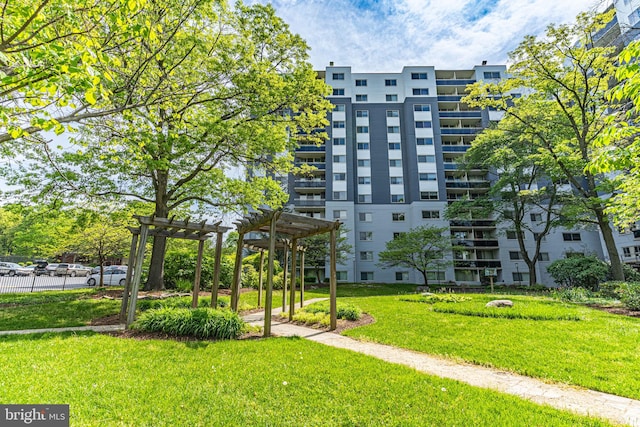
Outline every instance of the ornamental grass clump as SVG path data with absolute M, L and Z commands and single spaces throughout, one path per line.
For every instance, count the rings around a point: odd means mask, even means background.
M 148 332 L 161 332 L 178 336 L 191 336 L 206 339 L 236 339 L 246 330 L 246 324 L 237 313 L 229 310 L 216 310 L 209 308 L 199 308 L 195 309 L 164 307 L 144 311 L 132 326 L 135 329 Z

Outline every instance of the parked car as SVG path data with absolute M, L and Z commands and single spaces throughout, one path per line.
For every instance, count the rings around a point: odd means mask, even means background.
M 129 267 L 125 265 L 110 265 L 108 266 L 104 266 L 103 269 L 105 271 L 113 269 L 123 269 L 125 270 Z M 100 266 L 96 266 L 91 269 L 91 274 L 99 274 L 100 272 Z
M 126 281 L 127 269 L 115 268 L 104 271 L 103 278 L 103 285 L 117 285 L 124 286 Z M 86 282 L 90 286 L 95 286 L 100 283 L 100 273 L 90 275 Z
M 49 264 L 45 261 L 36 261 L 34 265 L 33 266 L 33 273 L 37 276 L 49 274 L 49 270 L 48 272 L 47 267 Z
M 0 262 L 0 275 L 17 276 L 15 275 L 22 276 L 26 276 L 31 274 L 31 270 L 16 263 L 4 262 Z
M 55 272 L 59 264 L 57 263 L 53 263 L 45 266 L 44 273 L 42 273 L 50 276 L 54 276 L 55 274 Z
M 91 268 L 84 266 L 80 264 L 73 264 L 61 263 L 56 266 L 55 272 L 55 276 L 63 276 L 67 275 L 72 277 L 79 276 L 89 276 L 91 272 Z

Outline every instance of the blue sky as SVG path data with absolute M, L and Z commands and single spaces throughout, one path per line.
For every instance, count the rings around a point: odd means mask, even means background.
M 399 72 L 404 65 L 432 65 L 441 69 L 455 69 L 470 68 L 486 60 L 491 64 L 504 64 L 507 60 L 507 53 L 515 48 L 525 35 L 538 35 L 543 33 L 548 24 L 571 23 L 578 13 L 608 4 L 608 0 L 271 0 L 253 0 L 262 3 L 271 3 L 279 15 L 289 24 L 292 31 L 301 35 L 311 47 L 310 60 L 317 69 L 323 69 L 332 61 L 337 65 L 351 65 L 354 72 Z

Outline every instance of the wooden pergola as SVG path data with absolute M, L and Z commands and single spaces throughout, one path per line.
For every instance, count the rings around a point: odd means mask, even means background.
M 208 224 L 204 221 L 196 223 L 188 220 L 181 220 L 134 215 L 140 224 L 140 227 L 128 227 L 132 234 L 132 240 L 129 257 L 127 274 L 120 315 L 120 320 L 126 323 L 127 327 L 134 321 L 137 299 L 140 285 L 142 269 L 142 263 L 144 259 L 146 243 L 149 236 L 158 236 L 199 241 L 198 251 L 193 294 L 192 307 L 197 307 L 201 274 L 201 269 L 204 246 L 204 242 L 216 235 L 216 250 L 214 270 L 214 279 L 212 293 L 212 307 L 217 307 L 217 294 L 219 286 L 219 280 L 223 235 L 230 227 L 219 226 L 221 222 L 213 224 Z
M 336 274 L 336 248 L 337 232 L 341 224 L 339 221 L 331 221 L 284 212 L 280 210 L 261 209 L 257 212 L 252 213 L 235 223 L 239 234 L 232 287 L 231 302 L 231 308 L 237 311 L 239 291 L 241 280 L 242 258 L 243 247 L 247 246 L 268 251 L 267 282 L 265 302 L 264 336 L 268 337 L 271 333 L 272 299 L 275 251 L 279 247 L 285 250 L 285 256 L 291 249 L 292 271 L 291 277 L 289 317 L 292 318 L 295 304 L 296 272 L 297 253 L 301 248 L 298 243 L 300 239 L 323 233 L 330 233 L 330 329 L 334 330 L 337 325 L 336 290 L 337 279 Z M 269 234 L 266 240 L 252 240 L 244 241 L 244 236 L 251 232 L 260 232 Z M 283 294 L 283 311 L 286 305 L 286 278 L 285 276 Z M 304 272 L 301 266 L 301 276 L 304 277 Z M 285 272 L 287 262 L 285 259 Z

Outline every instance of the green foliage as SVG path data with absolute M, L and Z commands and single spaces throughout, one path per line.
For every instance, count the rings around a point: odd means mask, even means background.
M 451 251 L 452 247 L 451 240 L 449 234 L 449 227 L 418 226 L 390 241 L 386 242 L 386 250 L 379 252 L 379 265 L 385 268 L 390 268 L 398 266 L 412 268 L 422 273 L 424 281 L 424 285 L 428 285 L 427 272 L 438 267 L 442 268 L 452 262 L 445 259 L 445 255 Z
M 191 336 L 206 339 L 236 339 L 244 332 L 246 327 L 244 322 L 237 313 L 229 310 L 215 310 L 208 308 L 187 309 L 181 308 L 167 307 L 163 308 L 151 309 L 142 313 L 131 328 L 151 332 L 161 332 L 178 336 Z
M 623 264 L 623 268 L 624 276 L 626 281 L 640 282 L 640 271 L 637 270 L 629 265 L 625 263 Z
M 629 282 L 609 281 L 601 284 L 599 294 L 604 297 L 617 299 L 627 308 L 631 310 L 638 311 L 640 310 L 640 282 Z
M 607 277 L 610 271 L 608 265 L 594 256 L 571 256 L 571 257 L 554 261 L 546 269 L 551 275 L 556 283 L 562 287 L 583 287 L 591 290 L 596 291 L 600 282 L 604 281 Z
M 426 295 L 410 295 L 405 297 L 401 297 L 400 301 L 414 302 L 418 302 L 430 304 L 434 304 L 439 302 L 443 302 L 456 303 L 470 300 L 471 298 L 455 294 L 428 294 Z
M 355 305 L 338 301 L 337 304 L 337 311 L 336 315 L 338 319 L 352 320 L 352 321 L 360 319 L 362 315 L 362 310 Z M 320 301 L 304 307 L 299 311 L 310 313 L 323 313 L 329 316 L 330 312 L 330 308 L 329 301 Z
M 179 283 L 189 284 L 187 290 L 192 289 L 195 278 L 195 274 L 197 261 L 197 246 L 190 248 L 181 248 L 173 250 L 168 250 L 165 256 L 165 265 L 164 269 L 165 277 L 165 286 L 168 288 L 176 288 Z M 201 267 L 201 272 L 200 289 L 210 288 L 214 275 L 214 255 L 208 252 L 204 252 Z
M 316 276 L 313 281 L 321 282 L 320 271 L 324 269 L 326 264 L 330 258 L 330 233 L 322 233 L 303 239 L 302 243 L 306 246 L 305 255 L 305 265 L 313 268 L 315 272 Z M 336 237 L 336 263 L 341 264 L 345 263 L 348 255 L 353 253 L 353 247 L 348 243 L 346 235 L 347 229 L 340 229 Z
M 553 290 L 551 294 L 553 298 L 558 299 L 562 301 L 578 303 L 585 303 L 590 301 L 594 298 L 595 294 L 590 290 L 586 288 L 582 287 L 569 287 L 567 288 L 561 288 Z
M 170 297 L 172 298 L 150 299 L 142 299 L 137 302 L 137 308 L 142 311 L 145 311 L 153 309 L 166 308 L 191 308 L 192 302 L 192 297 Z M 198 299 L 198 307 L 202 308 L 211 307 L 211 297 L 202 297 Z M 228 306 L 230 301 L 229 297 L 225 296 L 218 296 L 217 303 L 218 303 L 218 307 L 223 308 Z

